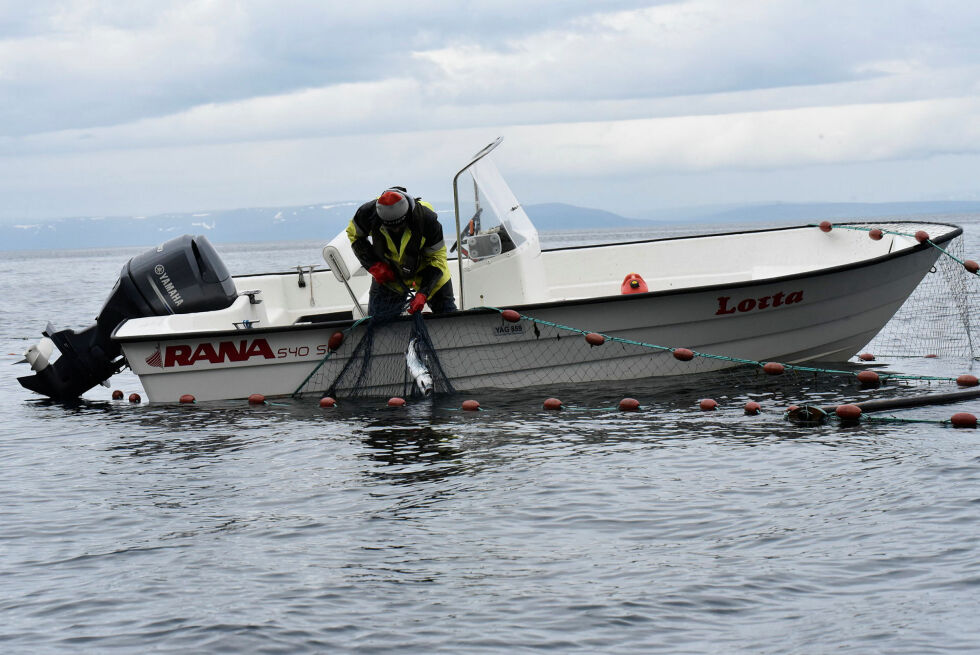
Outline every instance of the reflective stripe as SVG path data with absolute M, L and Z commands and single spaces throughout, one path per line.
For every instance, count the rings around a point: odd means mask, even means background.
M 380 227 L 380 233 L 384 236 L 387 246 L 386 251 L 391 261 L 400 265 L 405 257 L 406 249 L 410 242 L 412 234 L 410 229 L 406 228 L 401 232 L 399 245 L 398 243 L 397 247 L 392 236 L 385 227 Z
M 445 243 L 444 239 L 439 241 L 439 242 L 430 246 L 424 247 L 423 251 L 427 253 L 433 253 L 444 247 Z

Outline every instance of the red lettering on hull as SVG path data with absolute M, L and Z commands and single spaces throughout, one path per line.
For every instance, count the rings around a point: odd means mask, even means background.
M 241 340 L 237 342 L 224 341 L 214 344 L 207 342 L 201 343 L 195 350 L 189 345 L 181 345 L 167 346 L 163 360 L 163 368 L 178 366 L 188 366 L 204 361 L 215 364 L 246 361 L 254 357 L 260 357 L 266 359 L 275 359 L 275 355 L 267 341 L 262 338 L 251 340 Z
M 747 298 L 735 300 L 728 296 L 717 297 L 718 305 L 716 315 L 725 315 L 755 311 L 798 303 L 803 301 L 803 290 L 797 290 L 787 294 L 781 291 L 774 294 L 756 298 Z

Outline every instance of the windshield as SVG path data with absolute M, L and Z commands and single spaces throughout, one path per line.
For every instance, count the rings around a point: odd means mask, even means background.
M 490 158 L 482 157 L 467 168 L 457 181 L 457 194 L 459 210 L 459 221 L 463 240 L 483 234 L 497 234 L 502 244 L 503 253 L 528 243 L 532 249 L 538 249 L 538 235 L 536 229 Z

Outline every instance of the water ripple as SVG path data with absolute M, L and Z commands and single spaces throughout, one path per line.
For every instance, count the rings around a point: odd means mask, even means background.
M 808 381 L 736 387 L 718 381 L 567 387 L 531 392 L 476 392 L 485 411 L 461 413 L 457 397 L 392 412 L 376 401 L 344 402 L 330 413 L 298 400 L 258 408 L 225 402 L 188 406 L 133 406 L 108 400 L 107 389 L 72 407 L 30 398 L 8 377 L 0 381 L 8 402 L 0 406 L 0 568 L 3 652 L 168 652 L 685 653 L 974 653 L 980 634 L 975 617 L 980 613 L 980 443 L 975 432 L 928 424 L 796 425 L 782 420 L 782 408 L 804 396 L 818 403 L 869 395 L 824 388 Z M 21 331 L 34 330 L 38 309 L 25 298 L 31 314 L 16 314 L 0 330 L 7 352 L 19 352 Z M 115 279 L 118 258 L 93 256 L 93 270 Z M 643 412 L 622 414 L 614 406 L 626 394 L 643 399 Z M 82 324 L 93 310 L 66 301 L 66 319 Z M 544 412 L 540 402 L 554 394 L 569 403 L 563 412 Z M 764 413 L 746 418 L 739 409 L 749 398 L 762 401 Z M 699 413 L 696 402 L 707 395 L 720 400 L 719 412 Z M 961 407 L 923 408 L 917 416 L 944 418 Z M 135 378 L 122 376 L 119 385 L 136 389 Z

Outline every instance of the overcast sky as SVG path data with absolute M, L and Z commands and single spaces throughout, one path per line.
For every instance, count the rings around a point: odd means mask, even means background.
M 469 156 L 500 134 L 505 138 L 497 164 L 523 203 L 564 202 L 636 215 L 643 209 L 763 201 L 879 201 L 980 198 L 980 3 L 975 0 L 689 0 L 672 2 L 498 0 L 449 2 L 204 0 L 195 2 L 114 0 L 0 0 L 0 219 L 156 213 L 368 199 L 394 183 L 433 200 L 451 200 L 451 177 Z

